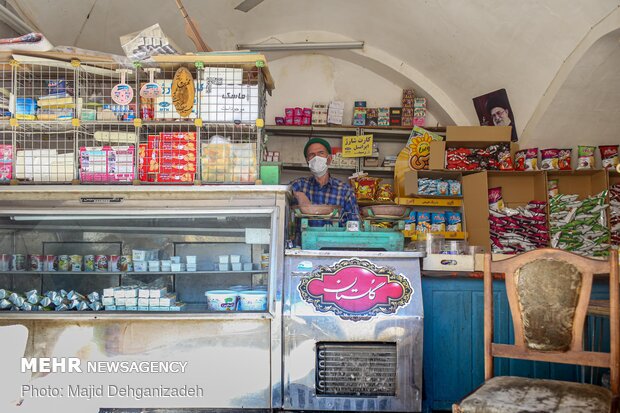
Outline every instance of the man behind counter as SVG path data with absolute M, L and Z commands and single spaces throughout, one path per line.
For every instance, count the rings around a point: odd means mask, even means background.
M 354 192 L 348 184 L 330 176 L 327 169 L 331 162 L 331 147 L 328 142 L 320 138 L 311 138 L 304 147 L 304 155 L 313 176 L 299 178 L 292 181 L 290 187 L 299 205 L 317 204 L 337 205 L 341 207 L 341 214 L 340 225 L 344 225 L 348 221 L 354 221 L 359 220 L 359 210 Z M 309 221 L 310 226 L 323 226 L 324 221 Z

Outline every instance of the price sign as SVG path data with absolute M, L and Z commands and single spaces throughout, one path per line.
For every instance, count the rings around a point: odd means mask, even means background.
M 342 145 L 342 156 L 346 158 L 357 157 L 364 157 L 372 155 L 373 145 L 373 136 L 371 133 L 370 135 L 348 136 L 343 136 Z

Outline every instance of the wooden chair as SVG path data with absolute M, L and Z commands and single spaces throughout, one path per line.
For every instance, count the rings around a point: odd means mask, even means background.
M 618 251 L 613 250 L 608 261 L 590 259 L 556 249 L 541 249 L 519 255 L 507 260 L 492 262 L 490 253 L 485 255 L 484 270 L 484 327 L 485 383 L 459 403 L 452 406 L 453 413 L 588 412 L 617 412 L 620 383 L 620 341 Z M 494 377 L 493 357 L 522 359 L 610 368 L 611 391 L 605 388 L 589 384 L 508 376 Z M 583 351 L 583 332 L 594 274 L 609 274 L 610 292 L 610 353 Z M 507 295 L 513 320 L 515 345 L 493 343 L 493 305 L 492 272 L 504 273 Z

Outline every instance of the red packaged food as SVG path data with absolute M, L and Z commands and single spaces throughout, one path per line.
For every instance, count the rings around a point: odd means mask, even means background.
M 600 153 L 601 153 L 602 165 L 604 169 L 612 168 L 616 168 L 619 163 L 619 157 L 618 152 L 619 145 L 604 145 L 599 147 Z
M 560 170 L 571 170 L 571 159 L 572 149 L 568 148 L 569 149 L 561 149 L 559 150 L 558 159 L 558 166 Z

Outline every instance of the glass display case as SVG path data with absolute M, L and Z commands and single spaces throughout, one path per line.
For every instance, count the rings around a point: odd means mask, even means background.
M 49 385 L 66 389 L 77 386 L 108 389 L 112 386 L 138 389 L 185 388 L 197 389 L 195 397 L 161 398 L 87 397 L 34 399 L 25 397 L 21 405 L 56 411 L 99 411 L 103 407 L 111 409 L 155 408 L 160 409 L 269 409 L 282 407 L 282 301 L 285 221 L 287 206 L 287 186 L 187 186 L 171 187 L 149 186 L 5 186 L 0 197 L 0 303 L 0 332 L 21 330 L 26 344 L 5 375 L 8 381 L 20 383 L 19 358 L 74 357 L 82 363 L 159 363 L 172 360 L 187 367 L 179 374 L 124 374 L 121 370 L 95 374 L 33 374 L 26 383 L 34 387 Z
M 171 214 L 133 213 L 119 211 L 97 214 L 87 214 L 82 211 L 68 213 L 33 215 L 20 214 L 0 216 L 0 283 L 0 308 L 7 310 L 38 311 L 54 310 L 99 311 L 179 311 L 196 313 L 226 311 L 267 311 L 271 244 L 272 212 L 259 210 L 251 211 L 232 208 L 226 211 L 181 211 Z

